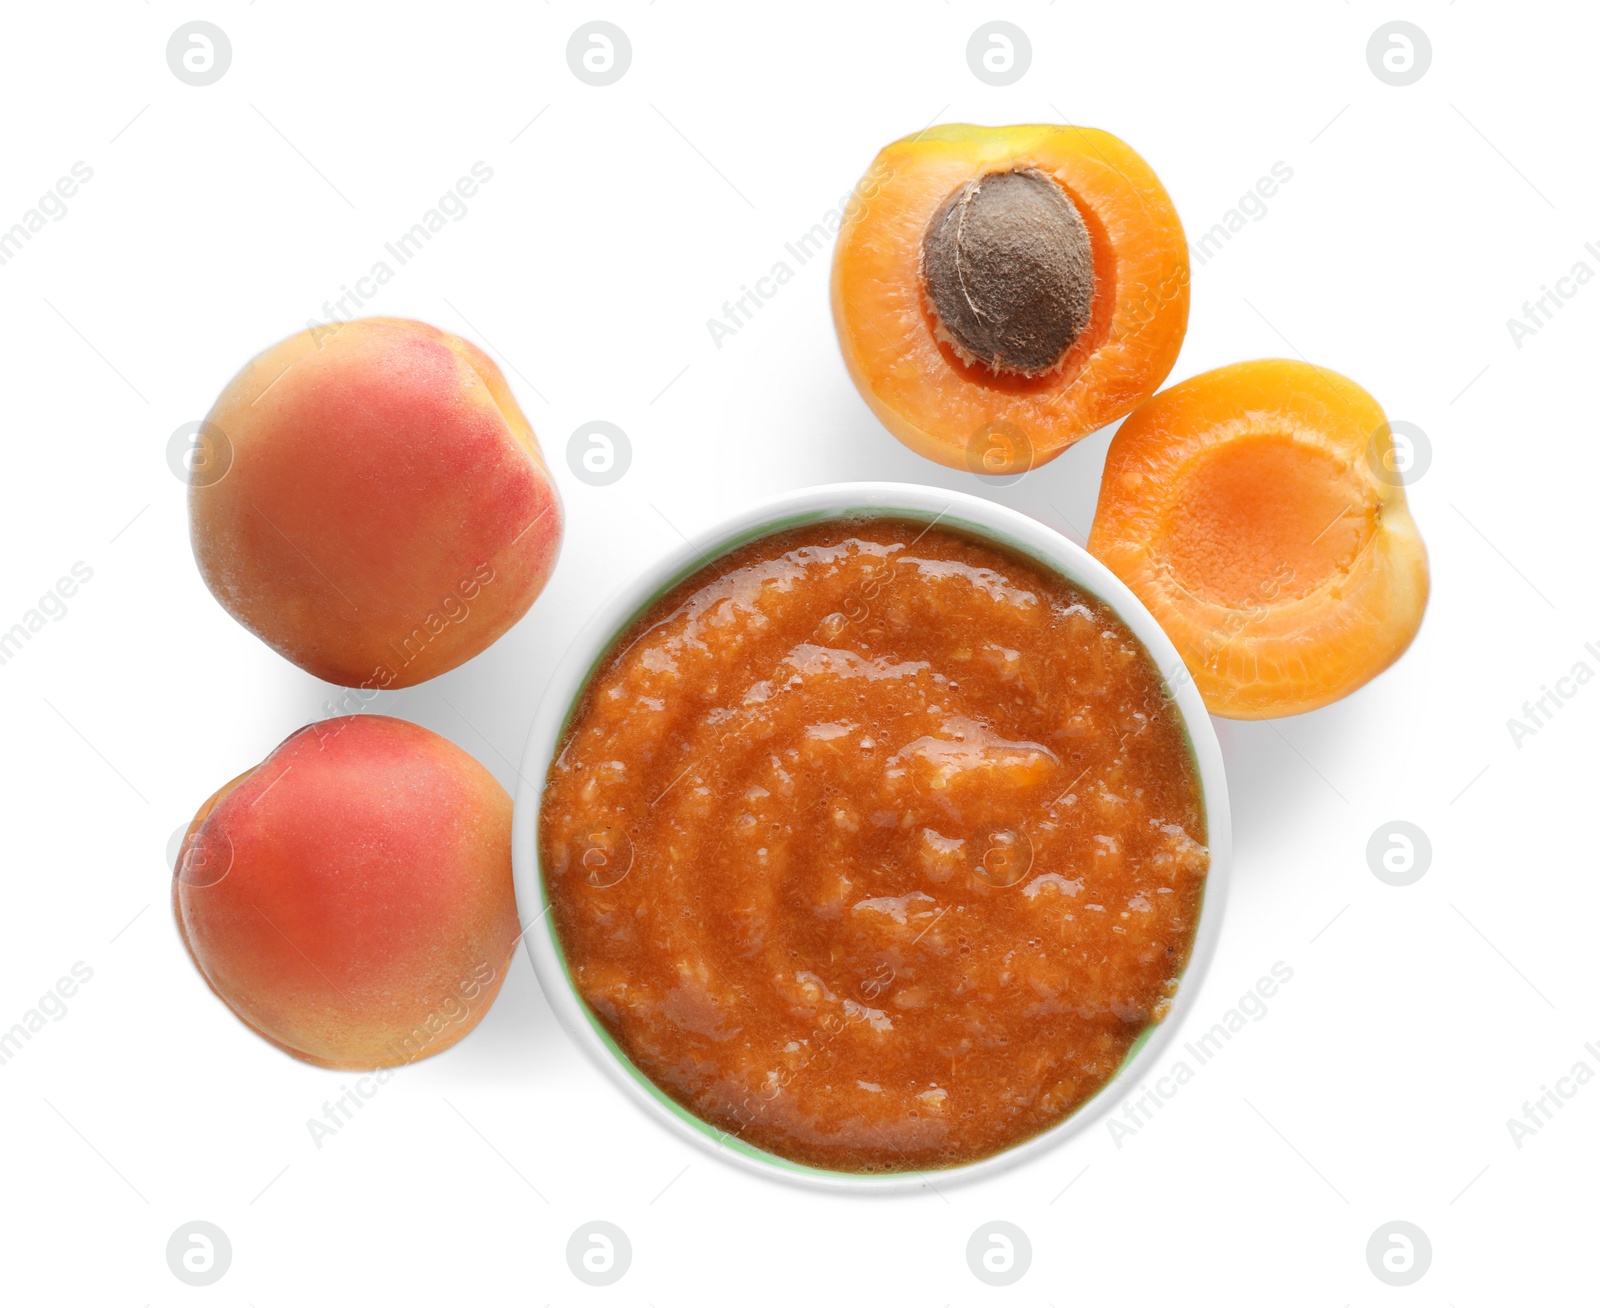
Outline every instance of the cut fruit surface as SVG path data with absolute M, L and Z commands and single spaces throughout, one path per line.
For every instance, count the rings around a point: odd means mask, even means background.
M 1171 637 L 1212 713 L 1232 718 L 1270 718 L 1308 711 L 1349 694 L 1398 659 L 1419 629 L 1429 590 L 1426 553 L 1396 474 L 1388 422 L 1376 401 L 1351 380 L 1297 360 L 1261 360 L 1217 369 L 1171 387 L 1139 407 L 1120 428 L 1110 447 L 1088 548 L 1136 592 Z
M 1043 125 L 990 128 L 952 123 L 886 146 L 856 188 L 840 230 L 832 274 L 832 308 L 849 375 L 877 417 L 907 446 L 940 464 L 981 473 L 1016 474 L 1048 461 L 1092 431 L 1125 415 L 1158 387 L 1174 364 L 1186 330 L 1189 299 L 1188 247 L 1171 201 L 1147 163 L 1119 138 L 1095 129 Z

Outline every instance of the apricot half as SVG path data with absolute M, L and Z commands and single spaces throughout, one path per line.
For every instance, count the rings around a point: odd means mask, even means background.
M 173 884 L 173 905 L 181 937 L 209 986 L 245 1024 L 288 1053 L 318 1066 L 365 1070 L 401 1065 L 446 1049 L 466 1035 L 487 1011 L 502 984 L 519 933 L 511 873 L 511 799 L 493 776 L 466 752 L 429 730 L 391 717 L 355 715 L 331 719 L 295 732 L 256 767 L 224 786 L 200 808 L 183 840 Z
M 207 586 L 232 616 L 278 652 L 324 681 L 375 690 L 409 686 L 446 672 L 489 646 L 527 612 L 553 570 L 562 535 L 562 505 L 536 439 L 499 369 L 478 347 L 451 333 L 411 320 L 370 317 L 301 331 L 258 355 L 225 387 L 203 426 L 211 462 L 191 470 L 189 503 L 194 554 Z
M 1426 552 L 1405 500 L 1387 420 L 1378 403 L 1355 383 L 1326 369 L 1293 360 L 1260 360 L 1216 369 L 1167 389 L 1137 409 L 1121 426 L 1109 449 L 1088 547 L 1140 597 L 1173 641 L 1211 712 L 1230 718 L 1271 718 L 1308 711 L 1348 695 L 1401 656 L 1420 627 L 1430 588 Z
M 846 207 L 835 252 L 831 296 L 836 329 L 850 376 L 875 415 L 907 446 L 938 463 L 981 473 L 1016 474 L 1054 458 L 1082 437 L 1123 416 L 1156 391 L 1174 364 L 1186 330 L 1189 300 L 1188 250 L 1176 210 L 1149 165 L 1122 140 L 1096 129 L 1042 125 L 992 128 L 953 123 L 929 129 L 882 149 Z

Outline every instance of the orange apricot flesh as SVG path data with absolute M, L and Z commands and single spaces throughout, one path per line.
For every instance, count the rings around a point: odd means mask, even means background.
M 1427 557 L 1394 466 L 1389 426 L 1381 407 L 1363 389 L 1336 373 L 1298 361 L 1262 360 L 1219 368 L 1165 390 L 1137 409 L 1120 428 L 1109 450 L 1088 548 L 1136 592 L 1173 641 L 1211 712 L 1228 718 L 1272 718 L 1313 710 L 1351 693 L 1397 660 L 1419 630 L 1429 591 Z
M 840 229 L 832 271 L 831 298 L 836 329 L 849 375 L 874 414 L 906 446 L 943 465 L 987 474 L 1015 474 L 1050 461 L 1082 437 L 1123 416 L 1155 392 L 1174 364 L 1184 336 L 1189 307 L 1189 263 L 1182 226 L 1170 199 L 1148 164 L 1121 139 L 1096 129 L 1041 124 L 993 128 L 954 123 L 925 130 L 882 149 L 855 190 Z M 1018 174 L 1059 185 L 1085 229 L 1093 285 L 1086 323 L 1076 328 L 1054 366 L 1013 371 L 964 350 L 935 310 L 939 289 L 929 276 L 930 226 L 974 183 Z M 1004 277 L 1002 257 L 980 266 L 985 277 Z M 1018 254 L 1016 278 L 1035 275 Z

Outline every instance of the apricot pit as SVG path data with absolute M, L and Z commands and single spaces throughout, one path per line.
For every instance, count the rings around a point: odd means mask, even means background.
M 969 181 L 952 193 L 931 221 L 923 239 L 923 278 L 941 338 L 950 341 L 966 363 L 981 362 L 994 371 L 1036 376 L 1059 366 L 1088 323 L 1094 292 L 1094 266 L 1089 234 L 1081 216 L 1062 188 L 1034 168 L 991 173 Z

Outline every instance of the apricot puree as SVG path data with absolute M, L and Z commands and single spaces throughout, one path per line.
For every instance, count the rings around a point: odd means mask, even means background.
M 1104 604 L 1024 556 L 942 525 L 876 516 L 805 525 L 743 545 L 679 585 L 627 630 L 592 675 L 546 778 L 539 849 L 557 937 L 578 992 L 635 1067 L 694 1115 L 752 1145 L 805 1164 L 852 1172 L 923 1170 L 981 1159 L 1057 1123 L 1107 1083 L 1141 1033 L 1164 1016 L 1189 956 L 1208 864 L 1203 806 L 1186 736 L 1147 651 Z

